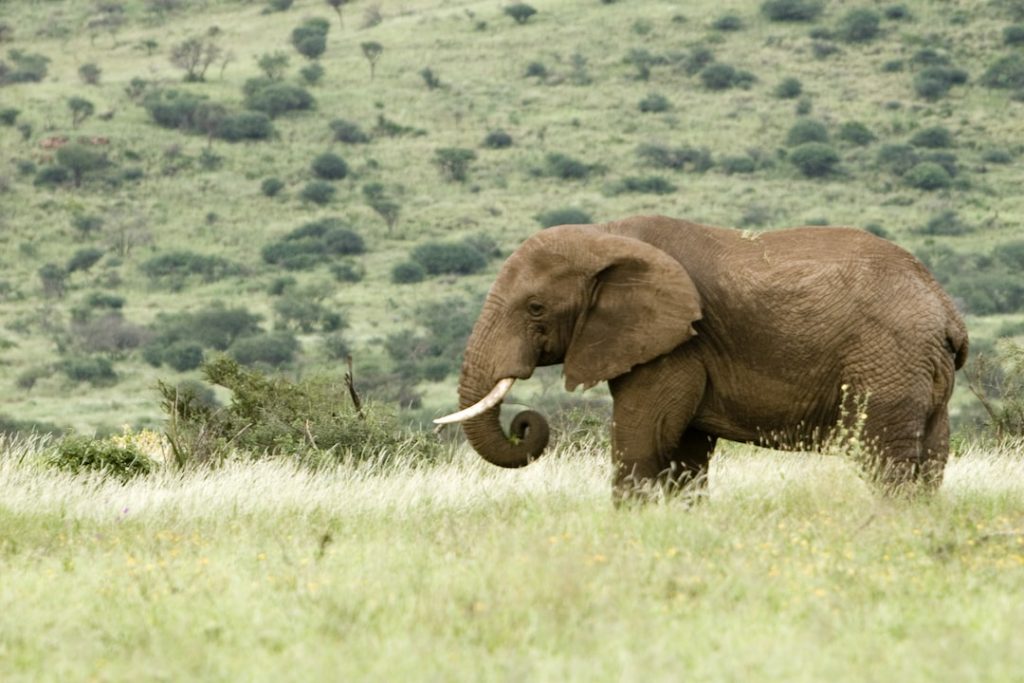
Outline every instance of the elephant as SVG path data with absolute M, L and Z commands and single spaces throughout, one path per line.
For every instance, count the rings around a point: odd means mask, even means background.
M 754 233 L 659 216 L 637 216 L 605 224 L 556 226 L 531 235 L 503 264 L 467 342 L 458 388 L 461 411 L 434 422 L 460 422 L 472 447 L 487 461 L 505 468 L 523 467 L 541 455 L 550 437 L 545 417 L 529 409 L 515 416 L 506 435 L 500 423 L 500 404 L 514 381 L 530 378 L 536 367 L 562 363 L 567 391 L 607 381 L 612 398 L 613 499 L 620 502 L 653 491 L 705 490 L 709 459 L 719 438 L 782 449 L 818 449 L 839 426 L 856 427 L 873 454 L 869 478 L 884 491 L 934 491 L 941 483 L 949 449 L 948 405 L 957 371 L 968 357 L 968 331 L 952 300 L 918 259 L 892 242 L 857 228 L 809 226 Z

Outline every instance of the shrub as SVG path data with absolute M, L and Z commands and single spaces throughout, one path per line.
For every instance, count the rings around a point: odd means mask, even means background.
M 819 142 L 806 142 L 794 148 L 789 156 L 790 161 L 807 177 L 819 177 L 827 175 L 834 171 L 835 167 L 839 162 L 839 156 L 830 145 Z
M 887 144 L 882 146 L 879 150 L 876 160 L 879 166 L 892 172 L 897 175 L 902 176 L 917 164 L 920 160 L 914 148 L 909 145 L 901 144 Z
M 227 308 L 223 303 L 216 303 L 192 312 L 184 312 L 172 314 L 158 314 L 157 319 L 152 327 L 153 337 L 143 350 L 143 359 L 156 367 L 165 362 L 165 352 L 176 345 L 194 344 L 204 349 L 226 350 L 238 339 L 260 333 L 259 316 L 242 307 Z
M 650 176 L 638 177 L 634 176 L 624 178 L 611 188 L 611 194 L 632 193 L 669 194 L 675 192 L 678 188 L 663 176 Z
M 575 180 L 587 178 L 595 169 L 595 167 L 561 153 L 549 153 L 546 157 L 546 175 L 552 176 L 566 180 Z
M 952 210 L 946 210 L 930 218 L 924 226 L 919 231 L 920 233 L 935 236 L 959 236 L 973 232 L 974 228 L 964 222 L 956 212 Z
M 943 166 L 934 162 L 920 162 L 905 173 L 904 179 L 907 184 L 914 188 L 929 191 L 946 188 L 950 186 L 952 182 L 951 176 Z
M 875 12 L 869 9 L 860 8 L 850 10 L 841 18 L 838 24 L 836 34 L 839 39 L 851 43 L 871 42 L 879 33 L 881 17 Z
M 874 142 L 877 138 L 866 125 L 860 122 L 853 121 L 844 123 L 841 127 L 836 137 L 843 141 L 858 146 L 866 146 Z
M 33 184 L 38 187 L 53 187 L 67 183 L 70 179 L 71 175 L 67 168 L 59 165 L 48 165 L 39 170 L 34 179 Z
M 463 182 L 467 180 L 470 163 L 477 158 L 476 152 L 470 149 L 460 148 L 442 148 L 435 151 L 434 162 L 444 179 L 455 182 Z
M 334 198 L 336 191 L 335 187 L 327 181 L 318 180 L 307 183 L 300 192 L 300 198 L 305 201 L 319 205 L 326 205 Z
M 1015 46 L 1024 44 L 1024 25 L 1011 25 L 1005 27 L 1003 31 L 1003 43 L 1010 46 Z
M 180 288 L 188 277 L 196 276 L 206 283 L 214 282 L 229 276 L 241 273 L 242 269 L 237 265 L 221 257 L 205 255 L 186 250 L 176 250 L 163 253 L 148 259 L 140 265 L 140 269 L 150 280 L 175 288 Z
M 537 13 L 537 10 L 528 4 L 524 3 L 515 3 L 504 8 L 504 13 L 515 20 L 519 24 L 525 24 L 531 17 Z
M 271 138 L 276 133 L 269 115 L 262 112 L 251 111 L 226 114 L 218 123 L 215 134 L 219 138 L 229 142 L 235 142 L 247 140 L 259 140 Z
M 988 149 L 982 155 L 982 160 L 988 163 L 1009 164 L 1013 162 L 1015 156 L 1005 149 Z
M 550 210 L 537 215 L 535 218 L 542 228 L 546 228 L 559 225 L 576 224 L 590 224 L 593 222 L 590 214 L 580 209 L 567 207 L 565 208 Z
M 200 104 L 207 98 L 174 89 L 159 89 L 149 91 L 142 100 L 142 105 L 156 124 L 162 127 L 175 129 L 190 130 L 195 129 L 195 113 Z
M 737 31 L 743 29 L 743 21 L 738 15 L 732 14 L 726 14 L 715 20 L 712 24 L 713 28 L 720 31 Z
M 713 165 L 711 154 L 707 148 L 679 147 L 674 148 L 660 144 L 649 143 L 638 146 L 637 151 L 638 156 L 647 163 L 659 167 L 677 170 L 684 170 L 687 164 L 693 172 L 704 172 Z
M 356 409 L 345 383 L 333 377 L 309 377 L 294 382 L 282 377 L 272 377 L 245 367 L 226 356 L 203 363 L 202 369 L 207 381 L 229 389 L 233 397 L 231 404 L 223 409 L 205 405 L 190 392 L 180 392 L 174 387 L 160 382 L 159 389 L 169 425 L 168 435 L 175 460 L 179 465 L 198 462 L 216 462 L 230 452 L 250 453 L 257 457 L 281 455 L 321 459 L 326 456 L 336 459 L 380 457 L 382 453 L 391 452 L 406 437 L 392 415 L 373 402 L 364 402 Z M 425 440 L 415 445 L 417 452 L 431 449 Z
M 498 129 L 488 133 L 483 142 L 484 147 L 492 149 L 503 149 L 513 146 L 513 139 L 506 131 Z
M 310 268 L 339 256 L 356 255 L 365 252 L 365 244 L 360 236 L 338 218 L 326 218 L 316 221 L 307 223 L 294 230 L 281 239 L 265 246 L 262 251 L 262 258 L 268 263 L 282 266 L 288 269 L 301 269 Z
M 799 79 L 792 77 L 787 77 L 780 82 L 774 89 L 774 94 L 777 98 L 784 99 L 794 99 L 802 94 L 802 84 Z
M 13 108 L 0 109 L 0 124 L 7 126 L 14 126 L 18 116 L 20 114 L 20 110 Z
M 638 106 L 640 111 L 644 113 L 659 113 L 668 111 L 671 107 L 669 100 L 663 95 L 656 93 L 650 93 L 640 101 Z
M 430 67 L 421 70 L 420 75 L 428 89 L 429 90 L 434 90 L 439 88 L 443 85 L 440 79 Z
M 137 476 L 149 474 L 153 469 L 155 464 L 133 444 L 121 442 L 111 439 L 100 440 L 81 436 L 65 436 L 48 453 L 45 461 L 48 466 L 75 474 L 80 474 L 95 471 L 125 482 Z
M 391 272 L 391 282 L 397 284 L 411 284 L 420 282 L 425 279 L 427 274 L 425 269 L 420 263 L 413 261 L 405 261 L 394 266 Z
M 1007 89 L 1020 90 L 1024 89 L 1024 54 L 1014 53 L 998 60 L 985 71 L 980 80 L 981 84 L 987 87 L 997 89 Z
M 329 267 L 332 274 L 337 282 L 356 283 L 362 281 L 365 275 L 365 269 L 350 259 L 346 259 L 341 261 L 333 263 Z
M 273 119 L 287 112 L 309 110 L 315 106 L 315 100 L 309 92 L 300 86 L 293 84 L 261 78 L 248 80 L 245 89 L 245 106 L 249 109 L 262 112 Z
M 324 67 L 318 62 L 313 62 L 300 68 L 299 73 L 301 78 L 307 85 L 314 86 L 319 84 L 322 80 L 325 73 Z
M 948 148 L 953 145 L 953 139 L 949 130 L 941 126 L 936 126 L 923 129 L 917 132 L 909 141 L 912 146 L 937 149 Z
M 905 20 L 911 18 L 912 15 L 906 6 L 901 4 L 897 4 L 895 5 L 891 5 L 887 7 L 883 11 L 885 18 L 896 21 Z
M 105 251 L 95 248 L 84 248 L 76 251 L 69 260 L 66 266 L 66 270 L 69 274 L 79 271 L 87 271 L 99 261 L 104 256 Z
M 798 146 L 808 142 L 827 143 L 829 139 L 828 131 L 824 123 L 811 119 L 800 119 L 791 127 L 787 134 L 786 145 L 792 147 Z
M 118 377 L 110 360 L 101 356 L 79 356 L 67 358 L 59 363 L 59 369 L 74 383 L 86 382 L 95 386 L 107 386 L 116 384 Z
M 723 90 L 733 87 L 736 83 L 737 75 L 737 70 L 730 65 L 721 63 L 712 63 L 705 67 L 700 73 L 701 80 L 706 88 L 716 91 Z
M 294 329 L 307 334 L 317 330 L 325 332 L 333 332 L 347 327 L 348 323 L 340 312 L 328 308 L 322 301 L 323 295 L 311 287 L 300 291 L 290 290 L 285 292 L 282 297 L 274 301 L 273 308 L 276 316 L 275 329 Z
M 46 56 L 34 53 L 29 53 L 16 49 L 8 50 L 9 64 L 0 60 L 0 85 L 31 82 L 41 82 L 46 76 L 50 59 Z
M 1017 272 L 1024 272 L 1024 240 L 1018 239 L 996 246 L 993 252 L 994 257 L 1011 269 Z
M 329 125 L 335 140 L 341 142 L 349 144 L 359 144 L 368 143 L 370 140 L 369 136 L 361 130 L 357 124 L 343 119 L 334 119 Z
M 410 254 L 411 260 L 420 264 L 429 275 L 447 274 L 466 275 L 481 271 L 486 265 L 486 261 L 483 255 L 474 247 L 464 242 L 445 243 L 439 242 L 426 242 L 414 248 Z
M 275 367 L 291 362 L 294 358 L 299 349 L 299 342 L 292 333 L 280 332 L 265 333 L 244 337 L 236 341 L 228 350 L 229 355 L 241 365 L 264 365 Z
M 818 18 L 822 10 L 822 4 L 816 0 L 767 0 L 761 4 L 761 12 L 771 21 L 782 21 L 791 22 L 812 21 Z
M 724 157 L 720 159 L 719 165 L 723 172 L 729 175 L 736 174 L 747 174 L 755 172 L 756 168 L 756 164 L 751 157 L 745 155 L 743 156 L 736 156 Z
M 326 50 L 326 39 L 329 29 L 329 22 L 321 18 L 312 18 L 306 20 L 292 31 L 291 38 L 292 44 L 299 53 L 308 59 L 315 59 L 321 56 Z
M 318 177 L 327 180 L 337 180 L 345 178 L 348 173 L 348 167 L 343 158 L 335 154 L 327 152 L 318 156 L 313 160 L 311 168 L 314 174 Z
M 926 67 L 916 74 L 913 83 L 915 91 L 919 96 L 929 100 L 935 100 L 945 96 L 954 85 L 960 85 L 966 83 L 968 76 L 967 72 L 961 69 L 947 66 L 934 65 Z
M 535 77 L 541 80 L 547 78 L 548 74 L 546 66 L 540 62 L 535 61 L 529 63 L 524 71 L 525 77 Z
M 190 371 L 200 366 L 203 360 L 203 348 L 197 344 L 189 341 L 177 341 L 164 348 L 161 357 L 162 362 L 178 372 L 185 372 Z
M 284 182 L 276 177 L 267 177 L 261 183 L 261 191 L 264 196 L 271 197 L 277 196 L 284 187 Z

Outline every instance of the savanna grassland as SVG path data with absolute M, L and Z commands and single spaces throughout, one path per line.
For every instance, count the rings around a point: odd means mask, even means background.
M 0 0 L 0 432 L 0 516 L 0 681 L 133 680 L 1019 680 L 1024 629 L 1024 462 L 1020 440 L 996 438 L 1024 430 L 1023 304 L 1024 3 L 1014 0 L 892 2 L 536 0 L 533 15 L 511 3 L 439 0 L 328 3 L 320 1 L 132 0 L 101 2 Z M 894 240 L 921 257 L 956 298 L 969 324 L 973 359 L 991 357 L 972 376 L 991 413 L 961 383 L 952 408 L 958 431 L 944 486 L 933 499 L 885 500 L 863 484 L 846 442 L 829 455 L 784 454 L 725 444 L 712 462 L 709 497 L 693 507 L 677 499 L 616 511 L 611 502 L 605 401 L 564 394 L 557 369 L 541 369 L 515 399 L 553 414 L 554 451 L 522 471 L 490 468 L 456 440 L 438 440 L 414 426 L 453 407 L 462 344 L 501 260 L 525 237 L 551 223 L 610 220 L 638 213 L 658 213 L 757 231 L 798 224 L 853 224 Z M 368 419 L 361 420 L 342 379 L 348 355 Z
M 998 450 L 969 449 L 951 463 L 942 492 L 930 501 L 885 501 L 871 493 L 844 458 L 726 448 L 712 463 L 709 500 L 690 509 L 678 501 L 619 511 L 610 506 L 606 452 L 590 441 L 559 448 L 524 471 L 502 471 L 458 450 L 426 467 L 416 456 L 309 471 L 282 460 L 238 461 L 181 475 L 168 469 L 123 485 L 103 476 L 75 477 L 39 467 L 37 444 L 7 444 L 0 468 L 0 676 L 4 681 L 79 680 L 545 680 L 1012 681 L 1020 678 L 1019 654 L 1024 645 L 1024 467 L 1017 444 Z

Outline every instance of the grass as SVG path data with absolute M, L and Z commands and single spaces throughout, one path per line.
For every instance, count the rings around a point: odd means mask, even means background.
M 945 485 L 932 500 L 890 501 L 872 495 L 845 459 L 730 447 L 713 460 L 709 501 L 689 509 L 677 501 L 621 511 L 610 506 L 608 457 L 591 442 L 563 447 L 522 471 L 499 471 L 460 447 L 433 465 L 418 463 L 407 453 L 389 463 L 349 463 L 313 472 L 280 460 L 229 463 L 217 470 L 160 471 L 123 485 L 99 475 L 76 477 L 40 468 L 40 443 L 6 443 L 0 465 L 0 675 L 3 680 L 511 680 L 1010 680 L 1017 675 L 1024 623 L 1017 599 L 1024 581 L 1024 467 L 1020 443 L 997 449 L 970 447 L 948 465 Z

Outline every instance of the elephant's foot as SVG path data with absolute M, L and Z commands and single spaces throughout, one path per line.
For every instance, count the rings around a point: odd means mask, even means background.
M 877 456 L 864 465 L 870 480 L 883 494 L 891 497 L 908 498 L 933 495 L 941 485 L 946 461 L 944 456 L 933 456 L 906 458 Z

